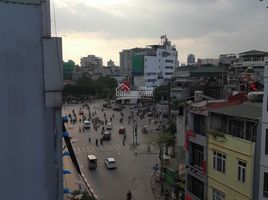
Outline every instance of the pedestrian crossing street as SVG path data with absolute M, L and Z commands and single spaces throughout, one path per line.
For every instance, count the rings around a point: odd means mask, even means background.
M 131 145 L 126 144 L 125 146 L 121 144 L 103 144 L 105 145 L 93 146 L 95 145 L 85 146 L 77 146 L 73 147 L 75 153 L 87 152 L 104 151 L 118 150 L 129 149 L 129 148 Z M 138 150 L 147 150 L 148 147 L 145 145 L 139 145 L 137 149 Z M 156 148 L 152 147 L 151 146 L 151 150 L 156 150 Z
M 94 145 L 88 146 L 78 146 L 74 147 L 74 151 L 77 153 L 82 152 L 86 152 L 101 151 L 118 150 L 124 148 L 128 147 L 126 146 L 128 145 L 124 146 L 119 144 L 108 144 L 110 145 L 103 144 L 105 145 L 93 146 Z

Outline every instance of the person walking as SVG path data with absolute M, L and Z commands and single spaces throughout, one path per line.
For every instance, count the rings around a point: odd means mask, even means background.
M 129 190 L 127 194 L 127 200 L 131 200 L 132 198 L 132 194 L 130 190 Z
M 164 196 L 165 196 L 165 200 L 169 200 L 169 194 L 168 190 L 166 190 Z

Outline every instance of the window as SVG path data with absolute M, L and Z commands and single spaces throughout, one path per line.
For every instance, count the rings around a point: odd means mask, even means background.
M 222 192 L 218 190 L 214 189 L 213 190 L 213 200 L 224 200 L 225 198 L 225 194 Z
M 226 155 L 223 154 L 215 151 L 212 153 L 214 154 L 213 157 L 213 168 L 220 172 L 225 173 L 225 169 Z
M 204 150 L 203 146 L 193 143 L 191 143 L 192 151 L 192 155 L 191 160 L 192 158 L 191 165 L 195 165 L 201 168 L 203 167 L 204 154 Z
M 165 69 L 172 69 L 173 71 L 173 66 L 165 66 Z
M 204 136 L 206 135 L 205 128 L 205 122 L 206 124 L 204 116 L 199 115 L 195 114 L 193 117 L 193 131 L 198 134 L 204 135 Z
M 165 75 L 173 75 L 173 72 L 166 72 Z
M 268 197 L 268 173 L 264 173 L 264 178 L 263 191 L 263 195 L 264 197 Z
M 268 129 L 266 129 L 266 133 L 265 138 L 266 136 L 265 141 L 265 155 L 268 155 Z
M 229 127 L 228 134 L 233 135 L 231 136 L 237 137 L 242 139 L 246 139 L 246 134 L 244 130 L 244 121 L 233 119 L 229 119 Z
M 165 60 L 166 63 L 173 63 L 173 60 Z
M 204 183 L 198 179 L 194 177 L 189 174 L 188 173 L 187 179 L 188 177 L 188 181 L 187 186 L 188 190 L 201 200 L 204 200 Z
M 238 181 L 239 181 L 243 183 L 245 182 L 246 170 L 246 162 L 242 161 L 239 160 L 238 163 Z

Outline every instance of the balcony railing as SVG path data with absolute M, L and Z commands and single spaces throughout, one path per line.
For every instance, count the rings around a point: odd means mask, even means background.
M 220 142 L 225 142 L 226 140 L 225 134 L 223 130 L 216 130 L 210 129 L 209 132 L 209 134 L 213 136 L 213 140 L 214 139 Z

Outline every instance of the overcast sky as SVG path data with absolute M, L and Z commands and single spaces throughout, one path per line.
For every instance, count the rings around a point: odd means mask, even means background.
M 119 52 L 123 49 L 138 47 L 142 47 L 152 44 L 159 44 L 161 35 L 166 34 L 172 43 L 176 45 L 180 62 L 185 63 L 189 53 L 193 53 L 198 58 L 218 58 L 219 54 L 232 53 L 237 53 L 253 49 L 268 51 L 268 9 L 266 9 L 268 1 L 260 2 L 257 0 L 55 0 L 55 10 L 57 35 L 63 38 L 63 54 L 64 60 L 72 59 L 80 65 L 80 58 L 89 54 L 93 54 L 103 58 L 104 66 L 109 59 L 114 60 L 119 66 Z M 54 14 L 52 9 L 52 28 L 54 25 Z M 55 35 L 54 27 L 53 29 L 53 35 Z

